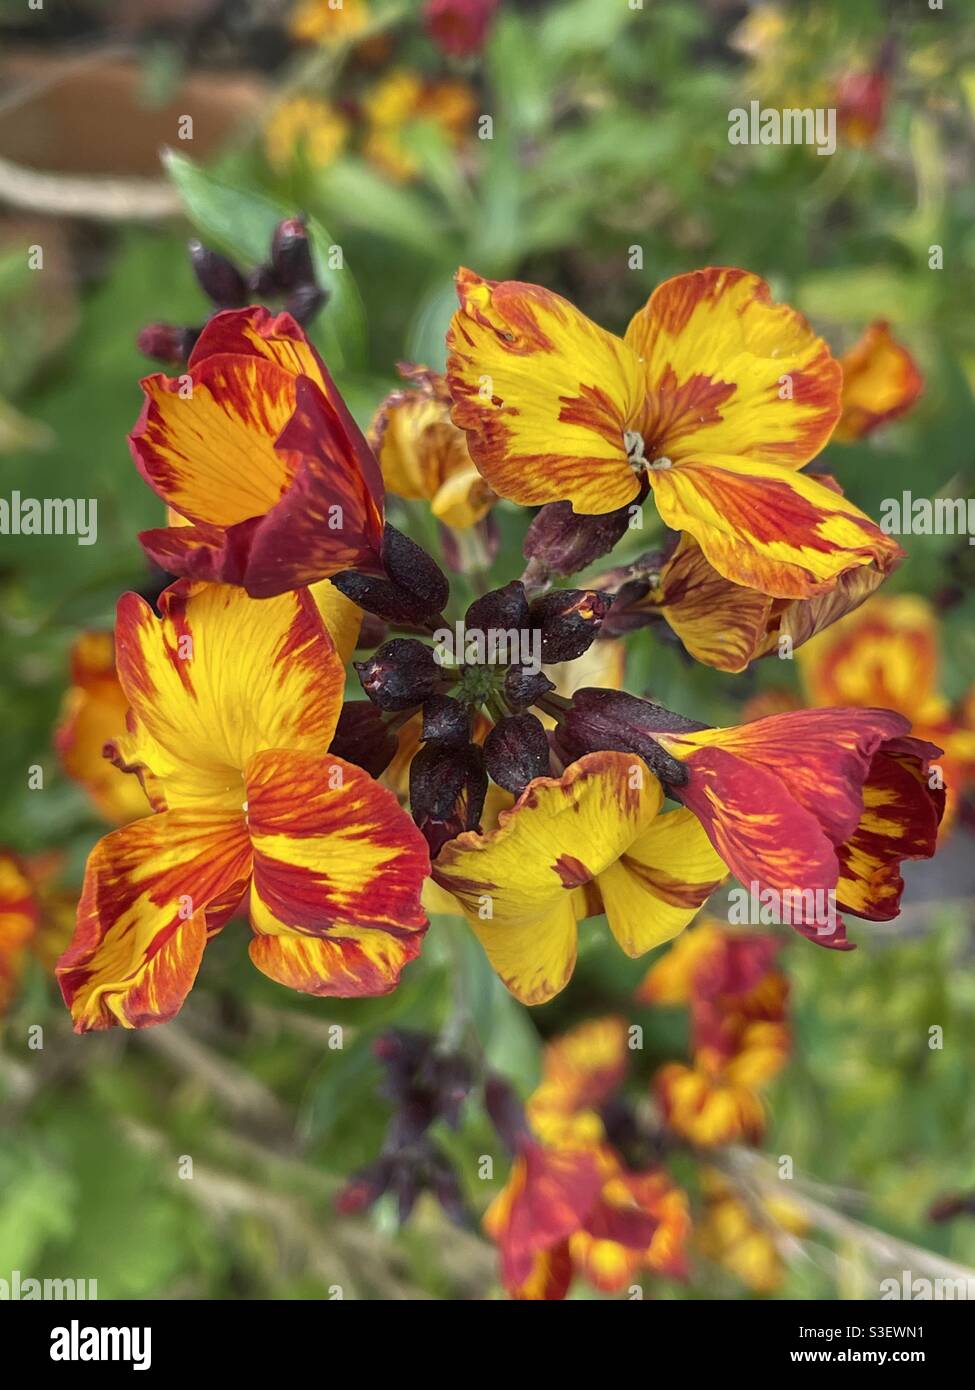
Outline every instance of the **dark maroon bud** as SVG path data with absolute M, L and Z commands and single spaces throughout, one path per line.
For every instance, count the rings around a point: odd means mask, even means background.
M 434 858 L 444 844 L 464 831 L 478 828 L 488 784 L 482 749 L 471 743 L 466 748 L 446 747 L 436 744 L 424 744 L 413 758 L 410 768 L 410 800 L 413 819 L 427 839 Z
M 444 1155 L 437 1151 L 428 1162 L 428 1187 L 449 1220 L 461 1228 L 472 1229 L 473 1221 L 465 1200 L 457 1174 Z
M 413 595 L 399 585 L 388 580 L 354 570 L 346 570 L 331 577 L 331 582 L 346 596 L 371 615 L 388 623 L 406 627 L 423 628 L 426 620 Z
M 395 1162 L 388 1190 L 396 1197 L 398 1218 L 401 1225 L 406 1223 L 422 1191 L 421 1175 L 410 1161 Z
M 485 763 L 488 773 L 494 781 L 517 797 L 534 778 L 549 775 L 550 768 L 548 736 L 541 722 L 531 713 L 522 713 L 503 718 L 493 727 L 484 744 Z
M 247 283 L 239 270 L 228 258 L 206 247 L 199 240 L 193 239 L 188 245 L 191 262 L 197 279 L 203 292 L 218 308 L 225 309 L 242 307 L 248 300 Z
M 526 709 L 533 704 L 542 696 L 556 687 L 541 671 L 533 672 L 519 666 L 512 666 L 505 673 L 503 692 L 506 702 L 513 710 L 520 711 Z
M 530 623 L 541 630 L 541 653 L 543 662 L 549 664 L 575 659 L 583 654 L 592 643 L 609 608 L 609 600 L 595 590 L 555 590 L 540 597 L 533 602 L 530 609 Z
M 247 281 L 249 293 L 249 298 L 261 301 L 277 298 L 283 294 L 284 288 L 279 282 L 270 264 L 261 264 L 250 272 Z
M 512 1087 L 498 1075 L 491 1075 L 484 1086 L 485 1108 L 495 1129 L 510 1152 L 515 1153 L 530 1136 L 523 1106 Z
M 395 711 L 409 709 L 420 704 L 436 692 L 443 679 L 443 672 L 431 649 L 420 641 L 410 638 L 395 638 L 386 642 L 367 660 L 353 663 L 364 689 L 370 700 L 381 709 Z
M 179 327 L 162 323 L 154 323 L 146 326 L 138 333 L 136 343 L 138 350 L 148 357 L 168 365 L 185 364 L 199 335 L 200 329 Z
M 388 626 L 386 622 L 372 614 L 365 613 L 362 620 L 356 645 L 357 649 L 365 649 L 370 650 L 381 644 L 388 634 Z
M 469 607 L 464 619 L 466 629 L 484 632 L 491 630 L 521 632 L 529 627 L 529 608 L 524 586 L 519 580 L 515 580 L 478 598 Z
M 612 599 L 611 606 L 604 620 L 601 631 L 603 636 L 622 635 L 653 624 L 660 619 L 660 614 L 650 606 L 639 608 L 630 607 L 644 600 L 652 587 L 647 579 L 630 579 L 619 586 Z
M 328 291 L 314 283 L 297 288 L 286 299 L 285 307 L 295 320 L 303 326 L 309 324 L 324 306 L 329 297 Z
M 384 527 L 381 553 L 383 565 L 389 580 L 411 596 L 417 612 L 424 618 L 431 618 L 440 614 L 449 596 L 449 585 L 447 579 L 434 561 L 421 547 L 388 523 Z
M 652 735 L 656 733 L 674 733 L 699 731 L 709 727 L 627 693 L 594 688 L 584 688 L 574 694 L 571 705 L 560 718 L 557 738 L 559 746 L 573 759 L 594 751 L 612 750 L 635 753 L 645 761 L 650 769 L 661 781 L 676 786 L 686 785 L 688 775 L 685 765 L 663 749 Z
M 399 740 L 384 720 L 380 711 L 374 703 L 367 699 L 347 702 L 343 705 L 329 751 L 337 756 L 365 770 L 372 776 L 378 778 L 397 754 Z
M 310 241 L 304 220 L 296 217 L 283 220 L 276 227 L 272 237 L 270 263 L 277 280 L 286 291 L 309 285 L 314 285 L 315 275 Z
M 539 569 L 565 576 L 577 573 L 611 550 L 626 532 L 630 524 L 631 504 L 601 515 L 576 514 L 567 500 L 544 505 L 530 524 L 523 543 L 523 555 Z
M 434 694 L 423 704 L 422 741 L 463 748 L 471 741 L 471 722 L 469 710 L 457 700 L 443 694 Z
M 452 1129 L 457 1129 L 460 1122 L 460 1111 L 470 1092 L 473 1081 L 471 1066 L 463 1056 L 450 1052 L 433 1054 L 430 1067 L 431 1076 L 430 1087 L 436 1098 L 437 1117 L 443 1119 Z

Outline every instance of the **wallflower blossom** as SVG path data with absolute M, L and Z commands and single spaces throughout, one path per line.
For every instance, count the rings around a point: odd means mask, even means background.
M 177 1013 L 196 976 L 206 943 L 246 901 L 252 926 L 251 959 L 269 978 L 309 993 L 345 996 L 383 994 L 395 987 L 402 967 L 417 955 L 427 922 L 418 901 L 428 862 L 425 842 L 391 796 L 358 767 L 327 751 L 339 717 L 345 677 L 331 638 L 309 594 L 300 590 L 257 604 L 236 587 L 182 581 L 160 597 L 161 619 L 134 593 L 120 599 L 116 630 L 118 678 L 131 707 L 128 733 L 115 742 L 118 765 L 139 775 L 156 811 L 100 840 L 88 859 L 74 939 L 56 967 L 61 989 L 78 1031 L 163 1022 Z
M 423 18 L 426 31 L 443 53 L 455 57 L 469 57 L 481 52 L 501 0 L 426 0 Z
M 369 25 L 369 9 L 368 0 L 341 0 L 341 4 L 335 4 L 333 0 L 297 0 L 288 17 L 288 31 L 297 42 L 334 44 L 357 38 Z
M 877 596 L 863 611 L 842 621 L 805 648 L 798 663 L 803 685 L 812 705 L 880 706 L 894 710 L 909 720 L 915 736 L 941 748 L 936 760 L 947 795 L 946 825 L 953 820 L 960 799 L 975 782 L 975 710 L 964 699 L 953 705 L 940 686 L 940 625 L 931 603 L 916 595 Z
M 128 701 L 116 676 L 113 639 L 110 631 L 83 631 L 74 641 L 70 653 L 71 686 L 64 698 L 54 741 L 65 772 L 84 787 L 100 816 L 116 824 L 123 824 L 148 812 L 149 805 L 139 780 L 124 775 L 102 755 L 105 744 L 124 734 Z
M 366 436 L 379 462 L 386 488 L 401 498 L 428 501 L 433 515 L 444 525 L 458 530 L 469 528 L 485 518 L 496 497 L 471 460 L 465 435 L 450 419 L 451 400 L 444 377 L 425 368 L 401 364 L 399 371 L 409 385 L 388 395 L 377 410 Z
M 286 171 L 301 157 L 312 169 L 323 169 L 329 166 L 343 150 L 349 138 L 349 122 L 343 114 L 328 102 L 316 97 L 301 95 L 282 102 L 273 109 L 264 129 L 264 146 L 269 163 L 278 172 Z
M 785 1065 L 791 1042 L 785 1016 L 789 982 L 775 966 L 776 940 L 756 934 L 728 932 L 713 920 L 707 919 L 686 934 L 649 972 L 636 996 L 648 1003 L 687 1003 L 691 1012 L 691 1064 L 668 1063 L 655 1075 L 654 1088 L 670 1129 L 699 1146 L 720 1145 L 737 1139 L 758 1140 L 765 1126 L 761 1089 Z
M 528 786 L 510 811 L 500 812 L 497 828 L 482 834 L 467 830 L 444 845 L 434 863 L 434 881 L 455 895 L 502 982 L 522 1002 L 535 1005 L 554 997 L 568 982 L 574 970 L 579 920 L 605 911 L 613 937 L 628 956 L 638 956 L 679 933 L 725 876 L 726 869 L 693 813 L 684 809 L 664 813 L 661 783 L 630 755 L 599 752 L 571 764 L 560 778 L 539 777 Z
M 500 1249 L 502 1282 L 511 1296 L 523 1300 L 563 1299 L 577 1273 L 601 1291 L 611 1292 L 626 1288 L 643 1270 L 680 1277 L 686 1272 L 684 1247 L 690 1228 L 687 1199 L 662 1168 L 631 1171 L 613 1145 L 600 1118 L 599 1108 L 614 1098 L 624 1078 L 629 1058 L 624 1020 L 612 1017 L 585 1022 L 545 1047 L 541 1084 L 529 1099 L 511 1140 L 516 1153 L 508 1181 L 485 1215 L 484 1228 Z
M 137 468 L 159 496 L 191 525 L 142 532 L 140 539 L 149 556 L 170 574 L 242 585 L 253 597 L 265 597 L 311 583 L 350 568 L 382 575 L 383 491 L 380 469 L 318 354 L 291 315 L 247 307 L 216 314 L 203 329 L 182 376 L 170 379 L 159 372 L 142 380 L 145 406 L 129 442 Z
M 894 338 L 886 321 L 877 320 L 868 326 L 859 340 L 840 359 L 843 375 L 842 414 L 833 436 L 834 441 L 848 442 L 867 436 L 878 428 L 912 409 L 923 389 L 923 378 L 915 361 L 906 348 Z
M 412 69 L 400 68 L 386 74 L 367 95 L 363 107 L 368 127 L 362 148 L 364 156 L 390 178 L 398 182 L 409 182 L 419 174 L 420 166 L 407 138 L 409 127 L 416 122 L 427 122 L 433 125 L 452 148 L 457 149 L 471 134 L 477 109 L 473 93 L 465 82 L 450 79 L 431 81 Z
M 773 303 L 767 286 L 757 276 L 737 269 L 710 268 L 675 277 L 657 288 L 620 339 L 602 329 L 561 297 L 533 284 L 488 281 L 463 268 L 456 277 L 460 305 L 448 333 L 448 373 L 456 423 L 467 431 L 472 458 L 496 492 L 527 506 L 567 499 L 579 513 L 607 514 L 638 502 L 648 484 L 663 522 L 694 537 L 711 566 L 726 579 L 780 598 L 803 598 L 830 590 L 847 571 L 869 565 L 886 572 L 901 553 L 898 546 L 853 504 L 800 469 L 823 449 L 840 415 L 841 370 L 825 343 L 795 310 Z
M 39 906 L 33 884 L 22 859 L 7 850 L 0 850 L 0 1018 L 7 1011 L 14 997 L 26 961 L 28 949 L 38 930 Z
M 750 1205 L 718 1171 L 707 1168 L 702 1175 L 704 1206 L 694 1228 L 695 1247 L 707 1258 L 726 1269 L 756 1294 L 775 1294 L 785 1279 L 785 1267 L 781 1250 L 784 1237 L 800 1237 L 809 1230 L 809 1222 L 799 1206 L 788 1198 L 763 1195 Z
M 849 947 L 838 923 L 824 929 L 811 905 L 834 895 L 837 908 L 872 921 L 896 917 L 903 885 L 899 869 L 903 859 L 932 857 L 944 804 L 944 790 L 930 770 L 941 749 L 922 739 L 909 736 L 909 721 L 891 710 L 830 708 L 774 715 L 734 728 L 708 728 L 622 692 L 582 690 L 561 714 L 557 740 L 567 755 L 575 758 L 598 749 L 634 748 L 664 779 L 671 794 L 694 812 L 723 861 L 742 883 L 800 898 L 791 921 L 823 946 Z

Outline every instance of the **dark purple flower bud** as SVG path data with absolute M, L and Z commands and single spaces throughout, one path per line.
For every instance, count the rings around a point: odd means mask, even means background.
M 309 236 L 303 219 L 296 217 L 283 220 L 276 227 L 272 237 L 270 263 L 277 280 L 286 291 L 315 284 L 315 274 Z
M 472 1229 L 474 1223 L 466 1203 L 456 1171 L 445 1156 L 437 1149 L 428 1160 L 427 1186 L 436 1199 L 447 1217 L 456 1225 L 464 1229 Z
M 382 562 L 389 580 L 409 595 L 414 603 L 415 612 L 425 620 L 439 615 L 449 596 L 449 585 L 447 579 L 434 561 L 421 547 L 387 523 L 384 528 L 382 544 Z
M 469 606 L 465 618 L 465 629 L 485 632 L 489 630 L 506 631 L 523 631 L 529 627 L 529 608 L 524 586 L 519 580 L 515 580 L 480 597 Z
M 564 576 L 576 573 L 613 549 L 629 527 L 631 504 L 601 515 L 576 514 L 567 500 L 544 505 L 529 526 L 523 545 L 523 555 L 539 569 Z
M 595 590 L 555 590 L 540 597 L 533 602 L 530 609 L 530 623 L 541 630 L 541 652 L 544 663 L 555 663 L 575 659 L 584 653 L 598 634 L 601 623 L 609 608 L 609 601 Z
M 443 680 L 443 672 L 431 649 L 420 641 L 410 638 L 395 638 L 386 642 L 367 660 L 353 663 L 365 692 L 373 703 L 383 710 L 405 710 L 421 704 L 437 691 Z
M 392 1163 L 387 1159 L 380 1159 L 353 1175 L 335 1198 L 335 1208 L 338 1213 L 344 1215 L 355 1214 L 370 1209 L 387 1189 L 392 1176 Z
M 197 279 L 203 292 L 219 309 L 240 308 L 248 302 L 248 292 L 247 283 L 238 268 L 226 257 L 204 246 L 199 240 L 193 239 L 188 244 L 190 258 Z
M 136 343 L 138 350 L 148 357 L 168 365 L 184 364 L 189 356 L 201 330 L 194 328 L 179 327 L 162 323 L 154 323 L 146 326 L 138 333 Z
M 376 705 L 368 700 L 347 701 L 343 705 L 329 751 L 339 757 L 362 768 L 377 779 L 390 763 L 398 750 L 398 740 L 395 733 L 390 729 Z
M 520 713 L 501 719 L 490 732 L 484 744 L 485 766 L 493 780 L 517 797 L 534 778 L 549 775 L 550 769 L 548 736 L 541 722 L 531 713 Z
M 482 749 L 471 743 L 466 748 L 446 747 L 436 744 L 424 744 L 413 758 L 410 768 L 410 800 L 413 819 L 428 841 L 433 858 L 445 843 L 464 831 L 478 828 L 488 784 Z
M 471 720 L 469 710 L 457 700 L 445 695 L 436 694 L 430 697 L 423 705 L 422 741 L 464 748 L 471 740 Z
M 315 284 L 310 284 L 299 287 L 288 296 L 285 305 L 287 310 L 298 323 L 304 326 L 309 324 L 328 301 L 329 295 L 327 290 Z
M 641 608 L 630 608 L 645 599 L 651 588 L 650 582 L 646 579 L 633 578 L 622 583 L 613 595 L 610 609 L 605 618 L 602 627 L 603 635 L 622 635 L 650 625 L 660 620 L 660 615 L 649 606 Z
M 526 709 L 547 693 L 555 688 L 554 683 L 540 671 L 533 672 L 519 666 L 512 666 L 505 673 L 503 692 L 506 702 L 513 710 L 520 711 Z
M 450 1052 L 432 1053 L 429 1069 L 431 1090 L 436 1098 L 437 1117 L 442 1119 L 453 1129 L 457 1129 L 460 1122 L 460 1111 L 471 1090 L 473 1079 L 470 1063 L 461 1055 Z
M 249 294 L 249 298 L 262 302 L 282 295 L 283 287 L 279 282 L 272 267 L 268 264 L 261 264 L 251 271 L 247 279 Z
M 485 1108 L 495 1129 L 510 1152 L 515 1153 L 530 1135 L 523 1107 L 512 1087 L 498 1075 L 491 1075 L 484 1086 Z
M 388 1190 L 396 1197 L 398 1218 L 401 1225 L 408 1220 L 423 1188 L 422 1175 L 415 1165 L 404 1156 L 403 1160 L 394 1163 Z
M 331 576 L 331 582 L 346 596 L 369 614 L 387 623 L 414 628 L 424 628 L 425 617 L 411 593 L 389 580 L 355 570 L 346 570 Z
M 656 733 L 667 733 L 700 731 L 708 726 L 626 693 L 595 688 L 586 688 L 574 693 L 571 705 L 560 718 L 557 738 L 560 747 L 573 759 L 593 751 L 614 750 L 635 753 L 645 761 L 652 772 L 663 782 L 679 787 L 687 783 L 686 767 L 662 748 L 652 735 Z
M 357 649 L 373 649 L 382 643 L 388 634 L 388 626 L 386 622 L 372 614 L 365 613 L 363 616 L 356 645 Z

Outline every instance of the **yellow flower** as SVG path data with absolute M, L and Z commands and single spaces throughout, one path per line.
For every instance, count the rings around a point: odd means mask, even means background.
M 368 26 L 370 16 L 367 0 L 299 0 L 291 12 L 288 22 L 288 30 L 292 38 L 298 42 L 333 44 L 354 38 Z
M 313 168 L 320 169 L 329 166 L 341 152 L 348 137 L 348 122 L 332 105 L 321 99 L 308 96 L 297 96 L 278 106 L 265 127 L 264 143 L 268 161 L 278 171 L 286 170 L 300 154 Z

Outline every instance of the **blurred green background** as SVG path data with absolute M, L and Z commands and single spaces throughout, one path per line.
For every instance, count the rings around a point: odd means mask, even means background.
M 98 541 L 0 535 L 0 844 L 26 855 L 62 851 L 61 883 L 69 893 L 102 826 L 52 754 L 51 735 L 67 683 L 67 649 L 81 627 L 110 627 L 117 594 L 149 579 L 135 532 L 160 523 L 160 505 L 131 466 L 124 438 L 140 410 L 138 330 L 149 321 L 200 324 L 207 312 L 184 251 L 190 234 L 253 267 L 279 217 L 305 211 L 321 252 L 339 245 L 344 262 L 313 335 L 362 424 L 396 382 L 397 360 L 441 366 L 456 267 L 546 284 L 616 332 L 664 277 L 707 264 L 741 265 L 768 278 L 775 296 L 802 308 L 838 353 L 881 317 L 921 364 L 926 391 L 912 414 L 864 443 L 830 446 L 823 459 L 853 499 L 873 516 L 888 495 L 975 495 L 975 146 L 975 32 L 963 7 L 853 0 L 760 7 L 688 0 L 503 2 L 481 56 L 445 57 L 422 30 L 419 4 L 368 4 L 357 32 L 299 44 L 287 4 L 170 4 L 56 5 L 26 19 L 21 4 L 0 13 L 0 298 L 0 495 L 97 497 Z M 252 970 L 240 926 L 213 941 L 198 985 L 177 1024 L 136 1036 L 73 1037 L 47 970 L 36 961 L 0 1030 L 0 1271 L 97 1278 L 100 1297 L 323 1297 L 338 1283 L 349 1297 L 497 1297 L 493 1249 L 477 1235 L 451 1232 L 431 1201 L 400 1234 L 384 1203 L 366 1220 L 337 1219 L 331 1201 L 344 1176 L 377 1153 L 388 1112 L 369 1044 L 386 1024 L 440 1028 L 461 977 L 489 1060 L 525 1093 L 536 1079 L 542 1040 L 588 1015 L 619 1010 L 646 1028 L 633 1092 L 684 1046 L 682 1014 L 633 1008 L 629 996 L 647 967 L 614 951 L 600 923 L 585 931 L 577 976 L 556 1002 L 529 1013 L 507 996 L 458 922 L 438 919 L 400 989 L 386 1000 L 336 1004 L 292 996 Z M 973 890 L 971 832 L 962 824 L 940 857 L 914 878 L 903 918 L 857 932 L 860 950 L 842 957 L 787 939 L 782 957 L 793 984 L 795 1058 L 772 1089 L 767 1153 L 790 1155 L 837 1211 L 974 1266 L 973 1216 L 936 1224 L 925 1214 L 939 1196 L 975 1189 Z M 728 111 L 750 103 L 797 105 L 883 63 L 890 90 L 873 136 L 822 159 L 811 148 L 729 146 Z M 942 690 L 956 700 L 975 682 L 975 551 L 946 537 L 916 537 L 889 588 L 926 595 L 942 610 Z M 730 677 L 690 663 L 643 631 L 629 640 L 627 687 L 705 719 L 733 723 L 748 695 L 796 679 L 783 661 Z M 876 1288 L 872 1255 L 853 1225 L 846 1235 L 812 1235 L 786 1275 L 778 1297 L 857 1297 Z M 374 97 L 391 73 L 466 88 L 470 114 L 460 135 L 429 114 L 376 117 Z M 172 192 L 172 216 L 104 215 L 91 181 L 139 179 Z M 458 1135 L 446 1137 L 476 1212 L 489 1197 L 475 1161 L 498 1144 L 474 1105 Z M 730 1275 L 697 1260 L 688 1284 L 651 1280 L 647 1294 L 670 1298 L 748 1297 Z M 527 514 L 502 505 L 500 579 L 516 575 Z M 61 175 L 62 197 L 12 183 L 8 164 Z M 394 177 L 369 140 L 391 128 L 409 176 Z M 329 114 L 341 118 L 345 146 L 322 159 Z M 194 114 L 194 139 L 178 139 L 178 114 Z M 79 216 L 69 194 L 78 187 L 96 207 Z M 44 269 L 27 268 L 29 244 L 44 246 Z M 28 1028 L 43 1025 L 44 1049 L 27 1048 Z M 42 765 L 44 789 L 29 789 L 27 768 Z M 944 1049 L 927 1048 L 933 1024 L 944 1028 Z M 943 247 L 943 270 L 928 267 L 931 246 Z M 334 1022 L 344 1025 L 343 1048 L 329 1047 Z M 193 1181 L 177 1176 L 185 1155 L 193 1158 Z

